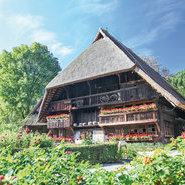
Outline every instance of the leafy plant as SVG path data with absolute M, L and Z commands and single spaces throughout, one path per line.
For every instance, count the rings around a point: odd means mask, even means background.
M 88 145 L 82 144 L 66 144 L 65 147 L 66 151 L 72 151 L 76 153 L 79 153 L 77 157 L 77 160 L 80 161 L 88 161 L 93 164 L 99 163 L 103 163 L 116 162 L 121 160 L 121 153 L 118 149 L 118 144 L 114 142 L 109 142 L 105 143 L 100 143 Z
M 51 79 L 55 77 L 60 70 L 60 67 L 57 58 L 53 57 L 52 52 L 51 54 L 47 47 L 38 43 L 34 43 L 29 47 L 26 45 L 22 45 L 18 47 L 13 48 L 11 52 L 6 51 L 4 50 L 0 56 L 0 109 L 1 113 L 0 118 L 0 122 L 8 122 L 20 120 L 24 119 L 30 112 L 31 108 L 42 95 L 45 87 Z
M 81 133 L 79 137 L 80 140 L 82 140 L 82 143 L 86 145 L 92 144 L 92 133 L 88 131 L 85 131 Z
M 154 103 L 152 103 L 148 105 L 146 104 L 141 105 L 137 106 L 133 106 L 124 108 L 120 108 L 110 109 L 100 110 L 100 114 L 109 114 L 120 113 L 125 112 L 138 111 L 147 110 L 154 109 L 156 108 L 156 104 Z

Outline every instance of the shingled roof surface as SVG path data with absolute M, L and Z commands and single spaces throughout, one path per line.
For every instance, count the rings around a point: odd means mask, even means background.
M 72 84 L 90 79 L 97 78 L 102 76 L 106 76 L 123 71 L 127 71 L 132 69 L 140 75 L 144 79 L 159 93 L 163 96 L 171 103 L 185 110 L 185 100 L 183 96 L 179 93 L 172 87 L 155 71 L 130 49 L 117 40 L 111 35 L 107 31 L 100 28 L 92 44 L 83 52 L 66 68 L 51 81 L 46 87 L 46 92 L 40 109 L 39 118 L 41 118 L 48 106 L 43 106 L 47 100 L 49 90 L 59 87 L 67 85 Z
M 149 78 L 151 78 L 151 80 L 147 79 L 151 86 L 152 86 L 168 100 L 173 99 L 172 103 L 176 104 L 178 102 L 174 99 L 177 99 L 181 104 L 185 105 L 185 98 L 178 92 L 168 83 L 164 80 L 162 76 L 152 68 L 130 49 L 117 40 L 105 30 L 102 30 L 106 36 L 110 38 L 115 44 L 116 45 L 135 63 L 137 67 L 143 71 L 147 76 Z M 152 79 L 153 82 L 156 82 L 156 84 L 154 84 L 150 83 Z M 146 75 L 145 77 L 142 77 L 147 81 Z M 166 90 L 166 92 L 163 91 Z M 167 97 L 170 96 L 172 97 Z M 185 110 L 185 107 L 184 108 Z
M 117 46 L 106 37 L 104 38 L 99 40 L 95 42 L 88 48 L 83 52 L 65 69 L 59 74 L 48 84 L 46 88 L 54 88 L 52 87 L 60 86 L 79 81 L 87 79 L 93 79 L 91 78 L 111 73 L 127 69 L 132 68 L 135 64 L 129 59 L 125 53 L 120 50 Z

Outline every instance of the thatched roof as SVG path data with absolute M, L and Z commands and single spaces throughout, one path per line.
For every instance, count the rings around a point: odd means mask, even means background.
M 105 30 L 100 28 L 92 44 L 83 52 L 65 69 L 59 74 L 46 86 L 46 90 L 45 95 L 43 101 L 41 105 L 41 109 L 39 115 L 40 119 L 47 108 L 47 106 L 51 98 L 50 94 L 59 87 L 83 81 L 90 79 L 97 78 L 103 76 L 107 76 L 111 74 L 118 73 L 123 71 L 127 71 L 132 69 L 136 72 L 143 78 L 159 93 L 163 96 L 170 102 L 176 106 L 185 109 L 185 98 L 181 95 L 172 87 L 155 71 L 130 49 L 125 46 L 117 40 Z
M 133 67 L 134 63 L 128 58 L 126 54 L 119 49 L 117 47 L 113 42 L 110 42 L 110 38 L 106 37 L 102 39 L 101 39 L 94 43 L 77 57 L 72 63 L 53 79 L 46 87 L 47 89 L 55 87 L 62 86 L 74 83 L 81 81 L 84 81 L 84 79 L 90 79 L 107 74 L 112 73 L 119 71 L 127 70 Z
M 163 96 L 170 102 L 175 105 L 183 109 L 185 109 L 185 98 L 170 85 L 165 81 L 161 75 L 152 68 L 137 55 L 130 49 L 125 46 L 120 42 L 117 40 L 105 30 L 102 30 L 107 37 L 111 39 L 112 43 L 113 42 L 134 62 L 136 66 L 135 71 L 136 72 L 144 79 L 159 93 Z

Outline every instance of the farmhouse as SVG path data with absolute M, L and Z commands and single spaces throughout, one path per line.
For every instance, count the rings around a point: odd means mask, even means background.
M 50 130 L 58 137 L 70 137 L 77 138 L 82 131 L 87 130 L 93 133 L 93 139 L 96 141 L 105 141 L 110 136 L 118 135 L 151 134 L 153 142 L 167 142 L 170 137 L 175 137 L 185 130 L 185 98 L 174 89 L 155 71 L 130 49 L 121 43 L 105 30 L 100 28 L 92 44 L 83 52 L 66 68 L 51 81 L 46 87 L 44 96 L 31 113 L 37 115 L 35 121 L 26 123 L 31 129 Z

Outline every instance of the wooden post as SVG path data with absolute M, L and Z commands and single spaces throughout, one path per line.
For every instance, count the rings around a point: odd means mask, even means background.
M 119 82 L 119 90 L 121 87 L 121 79 L 120 74 L 117 74 Z
M 125 151 L 126 159 L 128 159 L 127 150 L 127 146 L 125 144 Z
M 106 135 L 105 129 L 104 129 L 102 125 L 101 128 L 103 131 L 104 135 Z
M 158 122 L 155 123 L 157 128 L 159 134 L 161 132 L 160 129 Z
M 67 98 L 68 100 L 69 98 L 69 93 L 67 88 L 65 87 L 63 87 L 66 92 Z
M 90 94 L 89 101 L 89 105 L 93 104 L 92 103 L 92 101 L 91 94 L 92 94 L 91 89 L 90 81 L 87 81 L 87 82 L 89 89 L 89 96 Z

